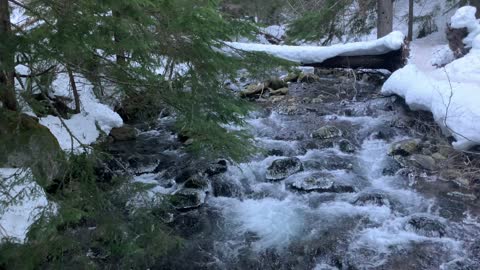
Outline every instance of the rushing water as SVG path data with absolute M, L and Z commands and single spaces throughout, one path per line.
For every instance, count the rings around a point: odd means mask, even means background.
M 292 86 L 289 97 L 278 103 L 266 105 L 266 112 L 255 115 L 249 121 L 257 142 L 268 154 L 260 155 L 245 163 L 230 164 L 226 172 L 210 179 L 210 191 L 205 204 L 198 209 L 179 214 L 172 223 L 173 228 L 187 240 L 185 250 L 166 264 L 164 268 L 189 269 L 454 269 L 479 269 L 480 243 L 480 224 L 467 206 L 456 208 L 455 202 L 449 211 L 443 211 L 451 202 L 430 195 L 429 191 L 443 184 L 431 177 L 420 180 L 397 173 L 384 173 L 396 166 L 387 153 L 392 143 L 409 137 L 409 131 L 394 124 L 405 119 L 401 103 L 394 98 L 377 97 L 378 85 L 357 81 L 355 102 L 347 91 L 345 96 L 330 96 L 342 87 L 348 91 L 349 85 L 326 77 L 319 84 Z M 334 125 L 343 131 L 342 139 L 347 139 L 357 148 L 352 154 L 340 151 L 337 143 L 325 146 L 321 141 L 310 136 L 315 130 L 326 125 Z M 287 157 L 298 157 L 304 169 L 280 181 L 268 181 L 265 176 L 272 161 Z M 308 192 L 292 188 L 292 183 L 298 183 L 318 174 L 329 174 L 335 185 L 349 188 L 326 192 Z M 417 188 L 417 181 L 430 181 L 427 188 Z M 171 181 L 165 177 L 152 174 L 161 181 Z M 314 103 L 309 101 L 324 96 L 322 102 Z

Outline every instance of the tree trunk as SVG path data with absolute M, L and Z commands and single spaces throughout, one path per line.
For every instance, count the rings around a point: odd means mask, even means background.
M 126 64 L 126 60 L 125 53 L 122 49 L 120 43 L 121 45 L 122 38 L 121 40 L 121 35 L 117 32 L 115 33 L 114 34 L 114 40 L 116 48 L 117 53 L 116 54 L 116 60 L 117 64 L 121 66 L 125 66 Z M 121 12 L 117 10 L 114 10 L 112 13 L 113 17 L 117 19 L 118 21 L 121 17 Z
M 72 87 L 72 91 L 74 96 L 75 108 L 75 113 L 80 113 L 80 99 L 76 85 L 75 79 L 73 73 L 70 68 L 67 68 L 67 70 L 71 87 Z
M 8 0 L 0 0 L 0 100 L 7 109 L 16 111 L 17 107 L 16 96 L 14 84 L 14 80 L 15 56 L 12 43 L 11 25 Z
M 413 33 L 414 15 L 414 0 L 409 0 L 409 7 L 408 24 L 408 41 L 412 41 L 413 39 Z
M 393 1 L 391 0 L 377 0 L 377 37 L 380 38 L 385 36 L 392 32 L 393 28 Z

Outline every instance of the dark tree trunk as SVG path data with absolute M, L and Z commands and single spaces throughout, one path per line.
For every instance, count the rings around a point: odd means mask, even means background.
M 8 0 L 0 0 L 0 100 L 7 109 L 16 111 L 17 107 L 16 96 L 14 84 L 14 80 L 15 56 L 12 41 L 11 26 Z
M 126 64 L 126 60 L 125 53 L 121 47 L 120 45 L 122 40 L 121 35 L 117 32 L 115 33 L 114 34 L 114 40 L 115 44 L 117 53 L 116 54 L 116 61 L 118 65 L 123 66 Z M 116 10 L 112 12 L 113 17 L 118 20 L 121 18 L 121 12 L 117 10 Z
M 409 7 L 408 24 L 408 41 L 412 41 L 413 39 L 413 33 L 414 15 L 414 0 L 409 0 Z
M 73 73 L 71 70 L 72 69 L 67 68 L 67 70 L 71 87 L 72 87 L 72 91 L 74 96 L 75 108 L 75 113 L 80 113 L 80 100 L 79 96 L 78 91 Z
M 380 38 L 385 36 L 392 32 L 393 28 L 393 1 L 391 0 L 377 0 L 377 37 Z

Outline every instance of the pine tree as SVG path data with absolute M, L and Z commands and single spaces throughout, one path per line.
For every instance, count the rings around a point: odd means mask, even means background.
M 12 32 L 11 29 L 10 17 L 8 0 L 0 0 L 0 73 L 0 100 L 7 109 L 13 110 L 17 110 L 17 105 L 14 86 L 14 53 L 13 49 L 14 45 Z
M 154 93 L 155 98 L 174 109 L 178 116 L 177 127 L 179 132 L 195 140 L 191 148 L 204 154 L 217 153 L 237 159 L 251 152 L 253 148 L 245 146 L 249 138 L 245 132 L 227 130 L 224 126 L 232 124 L 241 125 L 244 117 L 248 112 L 248 105 L 223 88 L 223 78 L 233 78 L 241 67 L 253 70 L 266 67 L 271 58 L 239 52 L 240 58 L 222 53 L 226 41 L 237 35 L 250 35 L 254 29 L 250 24 L 233 20 L 228 22 L 219 12 L 219 2 L 210 0 L 159 0 L 155 1 L 143 0 L 132 1 L 128 0 L 29 0 L 24 3 L 29 16 L 39 22 L 37 26 L 22 32 L 22 45 L 17 52 L 24 62 L 39 73 L 45 70 L 45 66 L 56 65 L 76 74 L 81 74 L 87 78 L 99 89 L 112 84 L 126 96 L 141 95 L 145 93 Z

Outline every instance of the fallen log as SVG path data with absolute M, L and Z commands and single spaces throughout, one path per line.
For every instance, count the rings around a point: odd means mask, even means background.
M 357 68 L 380 69 L 386 69 L 392 72 L 404 66 L 408 55 L 408 43 L 402 33 L 398 32 L 394 32 L 382 38 L 376 40 L 343 44 L 337 44 L 330 46 L 296 46 L 272 45 L 245 43 L 226 43 L 233 51 L 237 50 L 253 52 L 263 52 L 271 55 L 275 57 L 298 63 L 298 65 L 327 68 Z
M 307 66 L 319 68 L 340 68 L 363 69 L 384 69 L 393 72 L 405 66 L 409 54 L 407 42 L 401 49 L 393 51 L 388 52 L 384 54 L 376 55 L 369 55 L 347 56 L 337 56 L 324 60 L 326 61 L 315 63 L 302 63 L 303 66 Z

